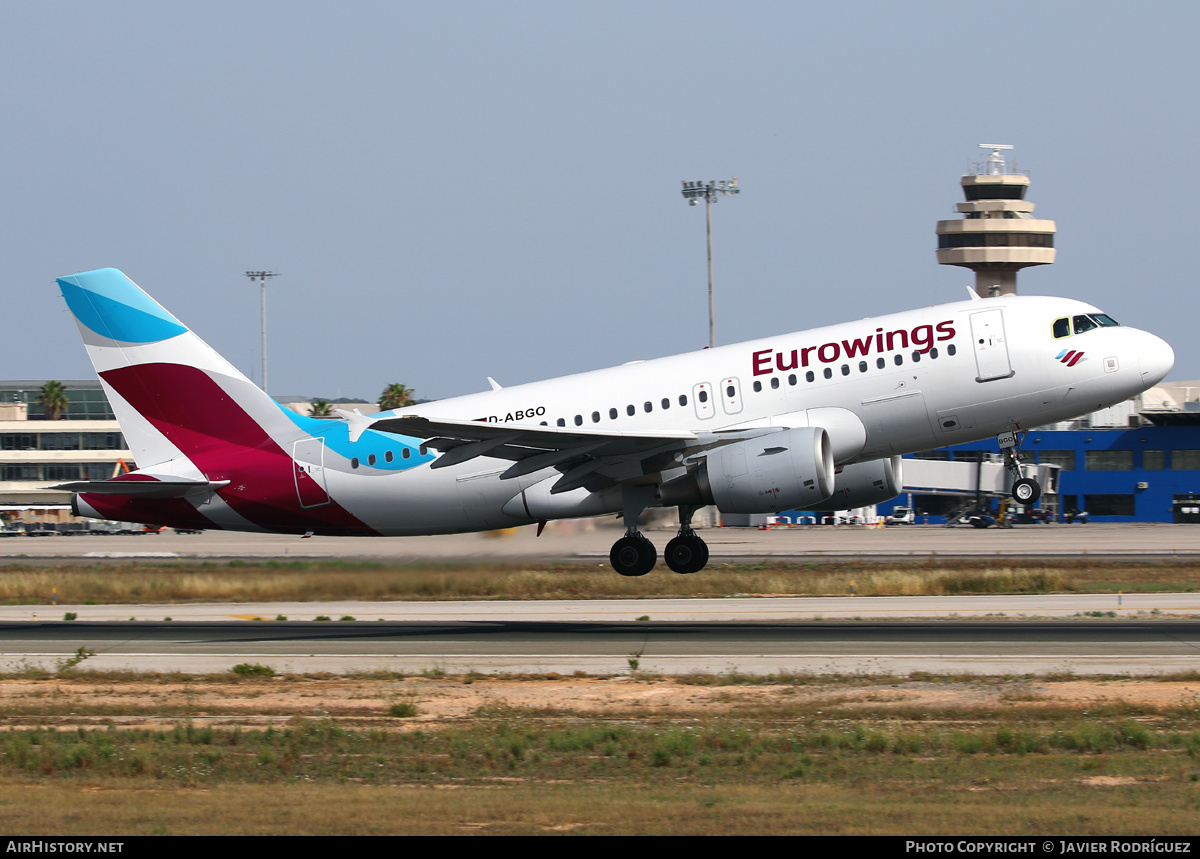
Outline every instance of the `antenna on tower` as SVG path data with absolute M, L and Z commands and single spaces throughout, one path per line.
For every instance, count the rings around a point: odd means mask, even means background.
M 987 160 L 988 166 L 988 173 L 991 175 L 1003 175 L 1006 171 L 1005 157 L 1001 154 L 1001 150 L 1013 150 L 1015 145 L 1001 144 L 985 144 L 977 144 L 982 149 L 991 149 L 992 151 Z

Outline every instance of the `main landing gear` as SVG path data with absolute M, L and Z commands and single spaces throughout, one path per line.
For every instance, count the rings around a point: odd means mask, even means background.
M 610 552 L 610 562 L 615 571 L 623 576 L 636 577 L 649 573 L 657 563 L 658 556 L 655 546 L 637 530 L 637 518 L 646 505 L 638 506 L 637 493 L 628 492 L 624 499 L 626 503 L 624 513 L 626 534 L 614 543 Z M 664 554 L 667 566 L 676 573 L 685 574 L 697 572 L 707 564 L 709 557 L 707 545 L 692 529 L 690 524 L 695 508 L 680 506 L 680 533 L 668 543 Z
M 690 523 L 696 508 L 680 506 L 679 510 L 680 520 L 680 533 L 667 544 L 664 555 L 668 567 L 676 573 L 687 574 L 697 572 L 705 567 L 709 558 L 709 552 L 706 544 L 692 529 Z
M 1004 461 L 1004 466 L 1013 478 L 1011 490 L 1011 497 L 1019 504 L 1026 506 L 1036 503 L 1041 496 L 1041 488 L 1036 480 L 1022 476 L 1019 446 L 1021 441 L 1013 431 L 1000 434 L 997 439 Z

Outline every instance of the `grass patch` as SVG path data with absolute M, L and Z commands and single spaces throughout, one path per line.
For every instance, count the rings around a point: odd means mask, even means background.
M 107 833 L 507 833 L 912 834 L 1077 834 L 1188 833 L 1194 830 L 1200 780 L 1200 706 L 1182 694 L 1169 707 L 1119 699 L 1129 680 L 1077 700 L 1030 697 L 1024 678 L 848 676 L 832 679 L 777 674 L 775 689 L 715 689 L 699 674 L 690 682 L 533 676 L 498 680 L 464 675 L 280 676 L 271 683 L 241 683 L 240 676 L 265 676 L 249 671 L 202 677 L 78 673 L 6 679 L 0 693 L 0 800 L 11 828 L 83 835 L 101 819 Z M 497 702 L 440 716 L 449 689 L 468 682 L 495 684 L 477 700 Z M 611 684 L 599 709 L 572 706 L 571 683 Z M 936 685 L 938 704 L 908 706 L 891 701 L 890 689 L 903 686 L 919 692 Z M 526 700 L 555 702 L 516 707 L 524 683 L 538 684 Z M 432 687 L 433 712 L 417 714 L 417 699 Z M 537 690 L 550 679 L 562 684 L 551 697 Z
M 264 677 L 266 678 L 275 677 L 277 673 L 273 668 L 262 664 L 254 663 L 241 663 L 234 666 L 231 670 L 234 674 L 244 678 Z
M 1138 563 L 1073 559 L 1020 562 L 982 559 L 941 559 L 937 557 L 908 563 L 822 560 L 810 562 L 711 565 L 703 571 L 686 577 L 656 576 L 629 578 L 597 573 L 593 564 L 386 563 L 314 561 L 145 562 L 114 565 L 7 565 L 0 581 L 0 604 L 39 604 L 57 587 L 60 601 L 79 604 L 163 603 L 168 602 L 495 599 L 552 599 L 681 596 L 716 597 L 737 594 L 788 595 L 835 595 L 848 593 L 852 580 L 859 595 L 944 595 L 948 594 L 1194 591 L 1200 578 L 1200 563 L 1190 559 Z

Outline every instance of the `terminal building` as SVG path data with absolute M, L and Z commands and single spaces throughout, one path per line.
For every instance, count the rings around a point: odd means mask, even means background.
M 61 382 L 68 404 L 57 420 L 47 420 L 40 396 L 46 381 L 0 381 L 0 521 L 61 522 L 70 519 L 70 493 L 50 490 L 48 486 L 70 480 L 105 479 L 134 468 L 132 457 L 98 380 L 68 381 Z

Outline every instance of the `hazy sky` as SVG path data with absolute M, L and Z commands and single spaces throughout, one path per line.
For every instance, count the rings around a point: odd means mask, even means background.
M 3 296 L 0 378 L 92 378 L 90 365 L 53 278 L 109 265 L 121 269 L 256 381 L 260 377 L 258 288 L 242 274 L 248 268 L 283 272 L 267 289 L 271 393 L 375 398 L 387 383 L 400 381 L 429 398 L 486 390 L 486 375 L 511 384 L 699 348 L 708 342 L 703 207 L 686 206 L 679 181 L 739 177 L 742 194 L 713 208 L 719 344 L 963 298 L 972 272 L 935 264 L 935 221 L 951 217 L 979 142 L 1013 143 L 1019 168 L 1030 170 L 1036 215 L 1057 220 L 1058 263 L 1021 273 L 1021 292 L 1080 297 L 1173 343 L 1177 379 L 1200 377 L 1200 344 L 1195 333 L 1197 210 L 1186 177 L 1196 172 L 1200 112 L 1196 109 L 1200 4 L 1193 2 L 427 2 L 8 2 L 0 5 Z

